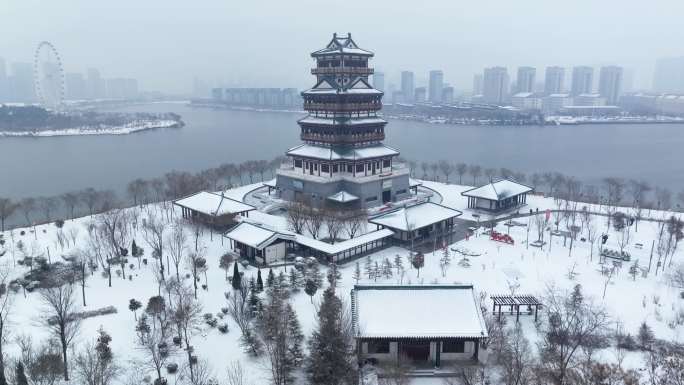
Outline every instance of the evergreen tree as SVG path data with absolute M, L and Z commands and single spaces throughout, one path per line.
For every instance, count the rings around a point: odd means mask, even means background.
M 133 257 L 137 257 L 138 255 L 138 248 L 136 243 L 134 239 L 132 242 L 131 250 L 131 254 Z
M 310 296 L 311 300 L 312 304 L 313 302 L 313 297 L 317 291 L 318 287 L 315 282 L 311 279 L 307 279 L 305 285 L 305 293 Z
M 651 347 L 655 340 L 654 334 L 651 328 L 644 322 L 640 326 L 637 338 L 638 338 L 638 342 L 641 348 L 649 351 Z
M 142 306 L 141 302 L 140 302 L 135 299 L 131 299 L 129 302 L 129 310 L 130 310 L 135 313 L 134 314 L 135 320 L 137 320 L 137 310 L 141 308 Z
M 303 363 L 304 355 L 302 348 L 302 344 L 304 340 L 304 336 L 301 330 L 301 327 L 296 314 L 294 310 L 290 304 L 287 304 L 286 311 L 288 333 L 290 337 L 290 343 L 288 347 L 288 351 L 290 363 L 293 368 L 298 367 Z
M 377 261 L 375 261 L 374 264 L 372 273 L 374 281 L 377 281 L 377 278 L 381 276 L 380 271 L 379 265 Z
M 392 264 L 387 257 L 383 260 L 382 273 L 385 279 L 387 279 L 391 278 L 393 274 L 392 271 Z
M 307 270 L 308 276 L 307 278 L 313 280 L 319 290 L 323 285 L 323 276 L 320 270 L 318 263 L 315 263 L 311 268 Z
M 242 284 L 242 280 L 239 272 L 238 265 L 237 261 L 235 261 L 233 271 L 233 277 L 231 282 L 232 284 L 233 289 L 238 290 L 240 289 Z
M 574 286 L 574 287 L 569 300 L 571 305 L 576 308 L 582 305 L 583 301 L 583 295 L 581 290 L 581 286 L 582 285 L 578 284 Z
M 287 297 L 288 291 L 287 293 L 288 285 L 288 279 L 284 272 L 282 271 L 281 270 L 277 277 L 276 281 L 276 285 L 278 289 L 284 297 Z
M 264 289 L 264 284 L 262 278 L 261 271 L 259 268 L 257 275 L 256 288 L 257 292 L 262 292 Z
M 275 277 L 274 273 L 272 269 L 269 269 L 269 271 L 266 284 L 268 286 L 266 287 L 272 288 L 275 283 Z
M 338 282 L 341 280 L 342 276 L 340 271 L 335 263 L 331 263 L 328 269 L 327 276 L 326 276 L 329 283 L 331 287 L 336 287 Z
M 289 276 L 289 284 L 290 288 L 293 292 L 297 292 L 300 290 L 301 284 L 300 274 L 298 270 L 296 269 L 290 269 Z
M 309 348 L 310 352 L 306 369 L 310 385 L 351 385 L 357 381 L 354 363 L 350 357 L 354 357 L 350 333 L 344 329 L 342 318 L 342 303 L 332 287 L 325 290 L 317 317 L 318 324 L 309 341 Z
M 28 385 L 28 380 L 26 376 L 24 367 L 23 362 L 19 361 L 16 366 L 15 373 L 15 379 L 16 385 Z
M 352 273 L 352 277 L 355 281 L 357 285 L 358 284 L 361 277 L 361 274 L 360 265 L 359 261 L 356 261 L 355 268 L 354 272 Z
M 248 304 L 251 311 L 251 317 L 254 317 L 260 315 L 262 309 L 261 300 L 258 295 L 258 292 L 255 287 L 253 277 L 250 281 L 250 288 L 248 300 Z

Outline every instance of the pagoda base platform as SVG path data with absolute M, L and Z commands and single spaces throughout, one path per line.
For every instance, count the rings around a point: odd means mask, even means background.
M 290 201 L 297 201 L 310 202 L 313 206 L 321 207 L 326 204 L 351 208 L 369 208 L 408 198 L 410 193 L 408 168 L 388 175 L 377 175 L 361 177 L 343 176 L 332 178 L 318 177 L 294 172 L 289 169 L 279 169 L 276 174 L 276 189 L 282 199 Z M 357 199 L 347 199 L 341 203 L 339 198 L 342 193 Z

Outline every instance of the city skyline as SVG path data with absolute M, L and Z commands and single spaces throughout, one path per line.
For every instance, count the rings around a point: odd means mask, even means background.
M 331 23 L 317 2 L 305 0 L 295 9 L 287 4 L 268 1 L 258 4 L 241 4 L 239 13 L 234 12 L 235 4 L 214 0 L 189 9 L 179 0 L 161 1 L 153 0 L 140 4 L 129 0 L 101 5 L 82 0 L 65 3 L 30 1 L 8 3 L 0 12 L 3 18 L 0 34 L 14 37 L 0 42 L 0 56 L 12 61 L 30 62 L 37 43 L 45 39 L 54 43 L 63 57 L 67 73 L 91 67 L 117 69 L 111 76 L 139 78 L 142 89 L 174 93 L 188 93 L 192 88 L 193 77 L 198 76 L 208 83 L 218 85 L 264 87 L 271 86 L 304 88 L 307 84 L 306 51 L 317 46 L 317 36 L 337 32 L 363 36 L 365 42 L 384 54 L 372 63 L 389 75 L 410 67 L 417 73 L 426 73 L 436 67 L 444 71 L 446 81 L 457 89 L 471 88 L 473 73 L 485 67 L 505 65 L 510 68 L 525 66 L 541 67 L 561 63 L 568 67 L 583 64 L 598 67 L 617 63 L 626 68 L 635 68 L 635 88 L 650 88 L 657 58 L 683 56 L 681 47 L 671 43 L 684 39 L 684 31 L 677 16 L 684 8 L 681 2 L 658 0 L 650 3 L 646 11 L 637 2 L 610 0 L 599 3 L 583 0 L 559 14 L 556 4 L 534 0 L 534 18 L 527 7 L 518 7 L 502 1 L 460 4 L 442 1 L 425 8 L 417 8 L 408 3 L 381 1 L 369 3 L 352 0 L 345 3 L 351 6 L 363 6 L 368 12 Z M 267 58 L 279 57 L 279 67 L 272 69 Z M 604 20 L 616 20 L 612 28 L 604 28 Z M 422 42 L 406 49 L 406 40 Z M 307 21 L 304 25 L 291 22 L 294 17 Z M 568 28 L 556 28 L 561 21 Z M 471 17 L 480 13 L 488 17 Z M 254 47 L 269 47 L 259 51 Z

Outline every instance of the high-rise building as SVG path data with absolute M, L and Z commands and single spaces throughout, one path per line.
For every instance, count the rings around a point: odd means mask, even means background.
M 128 78 L 114 78 L 112 79 L 107 79 L 106 83 L 107 93 L 107 98 L 118 99 L 134 99 L 138 97 L 138 87 L 137 80 Z
M 10 100 L 16 102 L 31 102 L 35 101 L 35 91 L 33 77 L 33 66 L 29 63 L 24 63 L 18 62 L 12 64 L 12 74 L 9 79 Z
M 432 70 L 429 74 L 429 102 L 434 104 L 438 104 L 442 102 L 443 82 L 443 72 L 440 70 Z
M 384 87 L 385 81 L 385 76 L 383 72 L 381 72 L 375 71 L 373 75 L 373 87 L 376 89 L 384 92 L 385 90 L 385 85 Z
M 483 91 L 483 75 L 481 74 L 475 74 L 473 78 L 473 89 L 472 94 L 475 95 L 481 95 Z
M 673 57 L 669 58 L 662 58 L 656 61 L 653 83 L 653 90 L 660 93 L 684 94 L 684 57 Z
M 81 100 L 87 98 L 87 88 L 85 79 L 82 73 L 67 73 L 65 76 L 66 98 L 72 100 Z
M 523 66 L 518 68 L 516 82 L 516 89 L 518 93 L 527 92 L 534 92 L 535 83 L 536 69 L 532 67 Z
M 623 68 L 618 66 L 605 66 L 600 68 L 599 83 L 599 93 L 606 101 L 607 105 L 617 105 L 622 91 L 623 72 Z
M 416 87 L 414 91 L 414 99 L 416 103 L 425 103 L 427 100 L 427 92 L 426 87 Z
M 454 102 L 454 88 L 450 86 L 447 86 L 443 88 L 442 95 L 442 103 L 447 105 L 455 103 Z
M 393 201 L 405 199 L 409 196 L 408 168 L 393 161 L 400 154 L 396 150 L 383 145 L 387 121 L 377 115 L 382 107 L 382 93 L 371 86 L 368 79 L 373 70 L 368 67 L 368 61 L 374 54 L 357 46 L 350 35 L 341 37 L 335 34 L 326 47 L 310 54 L 316 61 L 316 67 L 311 71 L 316 77 L 315 87 L 302 93 L 304 108 L 309 114 L 297 122 L 301 129 L 300 138 L 305 142 L 285 152 L 289 162 L 276 171 L 276 186 L 283 199 L 293 201 L 306 201 L 315 206 L 333 205 L 344 208 L 360 208 L 380 205 Z
M 573 68 L 572 77 L 571 94 L 574 96 L 582 94 L 591 94 L 593 90 L 593 74 L 594 70 L 592 67 L 584 66 L 577 66 Z
M 550 66 L 552 67 L 547 67 L 545 73 L 544 92 L 546 95 L 561 94 L 563 91 L 563 87 L 565 74 L 565 70 L 563 67 L 555 66 Z
M 414 73 L 411 71 L 401 71 L 401 91 L 403 95 L 403 101 L 409 103 L 413 102 L 414 98 Z
M 508 96 L 510 79 L 505 67 L 492 67 L 484 69 L 483 84 L 483 99 L 486 103 L 497 104 L 503 104 Z
M 97 69 L 93 68 L 87 69 L 86 90 L 86 97 L 92 99 L 100 99 L 106 97 L 106 84 L 105 80 L 101 78 L 100 73 Z
M 7 74 L 6 64 L 3 58 L 0 58 L 0 103 L 8 101 L 9 93 L 9 83 L 8 79 Z

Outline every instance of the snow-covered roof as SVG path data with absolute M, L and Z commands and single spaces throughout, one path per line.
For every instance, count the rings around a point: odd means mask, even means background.
M 352 291 L 352 309 L 354 332 L 357 338 L 487 338 L 488 334 L 474 288 L 470 285 L 423 285 L 407 286 L 385 285 L 356 285 Z
M 324 118 L 312 116 L 306 116 L 298 121 L 298 123 L 303 124 L 333 125 L 344 125 L 351 126 L 371 124 L 385 124 L 388 122 L 383 119 L 378 117 L 352 118 Z
M 332 244 L 324 242 L 302 235 L 296 235 L 296 242 L 300 244 L 317 250 L 329 255 L 335 255 L 370 242 L 393 236 L 394 232 L 388 229 L 382 229 L 371 232 L 346 240 Z
M 221 194 L 206 191 L 202 191 L 177 200 L 173 204 L 204 214 L 212 216 L 219 216 L 238 213 L 255 210 L 255 207 L 233 199 Z
M 332 244 L 328 243 L 286 230 L 278 230 L 265 224 L 244 220 L 224 235 L 228 238 L 260 250 L 268 246 L 275 241 L 281 239 L 293 241 L 299 244 L 319 251 L 329 255 L 334 255 L 374 241 L 393 236 L 394 232 L 388 229 L 383 229 L 371 232 L 346 240 Z
M 513 97 L 520 98 L 526 98 L 531 97 L 535 95 L 535 93 L 531 92 L 521 92 L 513 95 Z
M 423 183 L 421 181 L 411 178 L 409 178 L 409 186 L 412 187 L 417 187 L 422 185 Z
M 387 146 L 381 145 L 375 145 L 363 147 L 334 147 L 320 146 L 308 144 L 302 144 L 288 150 L 287 155 L 326 160 L 349 160 L 375 158 L 391 156 L 397 156 L 399 152 Z
M 482 186 L 464 191 L 460 195 L 486 199 L 494 201 L 499 201 L 518 195 L 530 192 L 534 189 L 533 188 L 513 181 L 508 179 L 504 179 L 492 182 Z
M 557 93 L 555 94 L 551 94 L 547 97 L 552 98 L 567 98 L 571 96 L 567 93 Z
M 415 205 L 403 207 L 381 214 L 369 219 L 369 222 L 375 224 L 402 231 L 416 230 L 450 218 L 461 216 L 462 212 L 442 205 L 431 202 L 424 202 Z
M 313 57 L 334 54 L 350 54 L 362 56 L 374 56 L 372 52 L 359 48 L 352 39 L 350 33 L 345 37 L 334 34 L 332 39 L 325 48 L 314 52 L 310 55 Z
M 294 234 L 289 232 L 281 232 L 265 226 L 245 221 L 243 221 L 225 234 L 226 237 L 233 240 L 260 250 L 269 245 L 274 241 L 279 239 L 292 240 L 296 238 Z
M 360 198 L 343 190 L 327 197 L 327 199 L 338 202 L 343 203 L 354 201 L 358 200 Z

